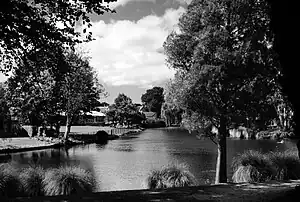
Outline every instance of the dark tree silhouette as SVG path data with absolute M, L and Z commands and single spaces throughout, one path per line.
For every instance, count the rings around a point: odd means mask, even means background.
M 298 94 L 296 88 L 299 84 L 299 78 L 298 69 L 296 66 L 299 61 L 298 59 L 299 55 L 297 49 L 299 46 L 299 38 L 298 33 L 296 30 L 296 26 L 298 23 L 298 12 L 299 14 L 298 8 L 295 3 L 289 2 L 285 2 L 273 0 L 267 0 L 271 6 L 271 28 L 275 35 L 274 48 L 278 53 L 280 62 L 282 66 L 284 76 L 281 81 L 283 88 L 284 93 L 286 94 L 293 107 L 294 115 L 294 120 L 296 124 L 294 130 L 295 135 L 299 138 L 300 122 L 299 115 L 300 107 L 300 103 Z M 299 157 L 300 159 L 300 140 L 297 144 Z

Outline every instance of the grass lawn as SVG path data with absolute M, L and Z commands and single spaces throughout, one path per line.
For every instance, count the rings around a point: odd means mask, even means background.
M 95 133 L 100 130 L 108 130 L 112 129 L 112 127 L 104 126 L 72 126 L 71 129 L 71 133 L 80 133 L 84 134 L 89 133 L 87 134 L 91 133 Z M 61 132 L 65 132 L 66 127 L 65 126 L 61 126 L 60 131 Z
M 11 149 L 26 148 L 35 147 L 51 145 L 49 143 L 42 141 L 37 140 L 32 138 L 32 139 L 28 137 L 29 138 L 26 137 L 22 138 L 0 138 L 0 150 L 7 149 Z

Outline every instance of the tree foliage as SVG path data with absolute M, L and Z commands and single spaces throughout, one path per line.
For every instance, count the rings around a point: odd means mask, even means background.
M 102 85 L 97 81 L 97 76 L 90 65 L 88 60 L 79 53 L 72 51 L 66 52 L 58 58 L 51 55 L 55 47 L 52 49 L 36 51 L 23 57 L 22 62 L 13 72 L 12 76 L 7 80 L 8 90 L 7 98 L 10 106 L 13 110 L 21 123 L 37 126 L 56 125 L 58 128 L 61 124 L 60 115 L 65 114 L 67 118 L 67 131 L 69 130 L 75 118 L 79 115 L 80 111 L 89 111 L 98 103 L 97 101 L 104 92 Z M 61 68 L 62 64 L 65 67 Z
M 196 125 L 190 124 L 191 129 L 199 127 L 197 125 L 217 128 L 217 132 L 214 140 L 218 146 L 218 156 L 216 178 L 216 182 L 226 182 L 226 138 L 232 123 L 240 124 L 247 121 L 253 122 L 263 116 L 271 114 L 272 109 L 267 101 L 278 88 L 278 80 L 280 76 L 280 66 L 276 53 L 273 48 L 273 35 L 269 28 L 270 19 L 268 15 L 269 7 L 265 1 L 253 0 L 242 1 L 238 0 L 231 1 L 215 0 L 193 0 L 186 11 L 179 20 L 179 27 L 180 31 L 171 33 L 164 44 L 164 48 L 169 66 L 177 70 L 174 81 L 175 88 L 173 95 L 178 105 L 185 110 L 185 118 L 199 121 L 193 121 Z
M 82 111 L 87 112 L 91 110 L 98 104 L 97 100 L 99 100 L 104 93 L 104 89 L 102 85 L 98 81 L 96 73 L 90 65 L 88 59 L 83 57 L 80 53 L 75 52 L 71 51 L 66 54 L 67 72 L 63 76 L 60 82 L 61 88 L 60 87 L 61 92 L 62 110 L 65 114 L 67 119 L 66 122 L 67 129 L 65 133 L 65 138 L 67 138 L 70 128 L 74 121 Z
M 59 80 L 62 72 L 56 71 L 62 63 L 58 63 L 63 57 L 59 56 L 57 59 L 56 54 L 52 54 L 55 49 L 49 49 L 37 51 L 33 51 L 22 58 L 22 62 L 20 62 L 17 68 L 13 70 L 12 75 L 7 81 L 8 89 L 7 99 L 10 107 L 12 107 L 14 114 L 21 123 L 35 125 L 47 124 L 47 120 L 49 120 L 50 116 L 54 116 L 60 111 L 57 111 L 61 108 L 59 96 Z
M 5 128 L 5 124 L 8 125 L 10 120 L 11 120 L 9 108 L 8 104 L 6 99 L 7 89 L 6 85 L 4 83 L 0 83 L 0 130 L 4 130 L 6 133 L 7 128 Z
M 162 104 L 161 111 L 161 117 L 164 118 L 166 125 L 166 126 L 170 126 L 173 124 L 177 124 L 175 125 L 181 124 L 182 120 L 183 109 L 179 107 L 178 103 L 176 101 L 174 96 L 172 95 L 177 91 L 176 86 L 174 82 L 170 81 L 167 85 L 165 90 L 164 93 L 164 98 L 165 102 Z
M 156 112 L 158 117 L 160 117 L 162 103 L 164 102 L 164 98 L 163 94 L 164 90 L 162 87 L 153 87 L 152 89 L 148 89 L 145 94 L 144 93 L 141 97 L 141 100 L 146 106 L 149 111 L 151 111 Z
M 92 14 L 102 15 L 105 12 L 114 12 L 108 6 L 104 4 L 102 0 L 84 1 L 86 0 L 7 0 L 2 3 L 0 10 L 0 53 L 1 63 L 0 70 L 4 72 L 10 71 L 12 66 L 16 64 L 15 61 L 22 59 L 22 55 L 30 51 L 37 49 L 43 49 L 44 45 L 54 44 L 58 44 L 72 47 L 75 43 L 92 40 L 92 33 L 86 30 L 92 26 L 90 18 Z M 76 28 L 80 22 L 86 39 L 81 38 L 82 33 L 78 32 Z M 115 0 L 105 0 L 106 3 L 117 1 Z
M 118 124 L 130 126 L 132 124 L 140 124 L 143 119 L 144 121 L 144 119 L 143 115 L 139 112 L 138 107 L 134 104 L 133 103 L 131 98 L 122 93 L 121 92 L 115 100 L 114 99 L 114 104 L 113 104 L 109 107 L 109 111 L 107 112 L 107 116 L 111 118 L 115 124 L 118 123 Z

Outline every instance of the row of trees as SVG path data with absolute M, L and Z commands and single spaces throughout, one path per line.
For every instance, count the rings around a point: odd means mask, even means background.
M 270 29 L 269 6 L 266 1 L 212 0 L 193 0 L 179 20 L 179 32 L 172 32 L 165 41 L 164 48 L 169 67 L 176 70 L 175 77 L 170 84 L 166 100 L 184 110 L 183 121 L 184 125 L 188 129 L 210 137 L 217 146 L 218 152 L 216 171 L 216 183 L 227 181 L 226 158 L 226 138 L 232 125 L 264 125 L 277 116 L 283 126 L 288 126 L 286 121 L 292 114 L 286 98 L 281 92 L 279 80 L 282 76 L 278 56 L 273 48 L 274 36 Z M 211 132 L 212 126 L 218 129 L 216 134 Z
M 42 126 L 46 127 L 48 125 L 56 127 L 58 133 L 63 120 L 60 118 L 63 114 L 66 118 L 66 129 L 64 137 L 67 138 L 70 131 L 71 126 L 80 113 L 89 111 L 94 108 L 101 96 L 106 94 L 104 89 L 97 79 L 97 75 L 93 69 L 89 64 L 88 58 L 85 57 L 80 53 L 73 51 L 67 51 L 61 55 L 59 62 L 55 58 L 48 55 L 53 50 L 42 50 L 40 51 L 35 51 L 23 58 L 21 63 L 12 71 L 12 75 L 5 84 L 5 100 L 7 105 L 11 110 L 12 116 L 16 117 L 22 124 L 29 124 L 35 127 Z M 58 65 L 63 65 L 63 67 L 58 67 Z
M 89 65 L 88 59 L 77 53 L 74 47 L 79 43 L 87 42 L 93 40 L 92 35 L 88 30 L 92 25 L 90 17 L 90 14 L 102 15 L 106 12 L 114 12 L 101 0 L 90 1 L 80 0 L 71 1 L 67 0 L 6 0 L 0 8 L 0 58 L 1 62 L 0 67 L 0 71 L 4 73 L 12 72 L 12 76 L 5 85 L 5 104 L 1 102 L 1 106 L 8 106 L 22 122 L 34 125 L 56 125 L 58 130 L 60 125 L 58 116 L 63 113 L 67 118 L 66 124 L 67 128 L 65 135 L 67 138 L 72 122 L 81 110 L 87 111 L 96 103 L 99 96 L 103 94 L 104 90 L 97 80 L 95 73 Z M 76 25 L 80 25 L 83 31 L 78 33 Z M 106 4 L 117 0 L 105 0 Z
M 251 116 L 245 117 L 236 115 L 235 121 L 233 122 L 232 127 L 237 126 L 241 124 L 249 128 L 260 130 L 264 130 L 267 129 L 268 125 L 276 124 L 278 126 L 284 131 L 288 131 L 292 129 L 293 125 L 292 116 L 293 118 L 293 113 L 292 108 L 286 97 L 284 97 L 282 93 L 279 85 L 275 87 L 274 92 L 268 96 L 268 100 L 266 100 L 264 107 L 265 112 L 261 113 L 258 117 L 255 117 L 255 120 L 250 120 Z M 184 110 L 178 105 L 177 98 L 181 99 L 180 98 L 181 95 L 177 92 L 181 85 L 180 83 L 176 82 L 177 76 L 174 77 L 176 78 L 172 80 L 166 85 L 166 89 L 159 87 L 154 87 L 147 90 L 145 94 L 142 95 L 141 99 L 144 106 L 144 111 L 148 111 L 155 112 L 158 118 L 163 118 L 167 126 L 184 124 L 181 123 Z

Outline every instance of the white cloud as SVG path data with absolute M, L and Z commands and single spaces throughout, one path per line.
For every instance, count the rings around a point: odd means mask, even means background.
M 184 8 L 180 7 L 179 9 L 168 9 L 163 16 L 159 17 L 154 15 L 147 16 L 136 22 L 123 20 L 124 21 L 115 21 L 107 24 L 102 21 L 94 22 L 92 28 L 93 36 L 97 39 L 85 45 L 87 50 L 88 49 L 91 60 L 91 64 L 98 72 L 100 77 L 105 83 L 116 86 L 121 85 L 140 85 L 141 87 L 148 86 L 154 83 L 173 77 L 174 71 L 165 66 L 165 57 L 160 50 L 167 36 L 175 27 L 177 25 L 180 14 L 184 12 Z
M 5 82 L 7 79 L 7 77 L 1 73 L 0 74 L 0 82 Z
M 113 9 L 114 9 L 120 6 L 125 6 L 127 3 L 132 2 L 151 2 L 155 3 L 157 0 L 117 0 L 116 2 L 112 2 L 108 4 L 112 10 Z M 170 0 L 172 1 L 176 1 L 183 5 L 190 4 L 192 0 Z M 162 0 L 158 0 L 160 1 Z
M 135 1 L 136 2 L 154 2 L 155 4 L 156 0 L 117 0 L 116 2 L 112 2 L 108 4 L 111 9 L 114 9 L 119 6 L 123 6 L 127 4 L 129 2 Z

